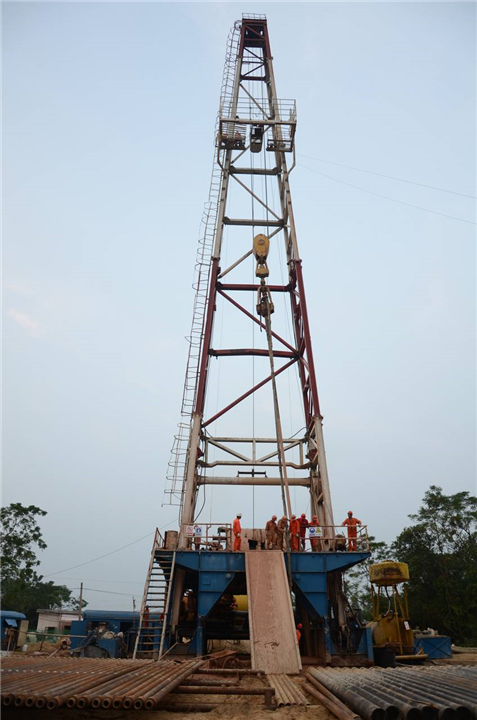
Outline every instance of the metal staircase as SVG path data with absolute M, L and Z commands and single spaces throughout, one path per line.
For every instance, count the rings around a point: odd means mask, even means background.
M 196 259 L 194 288 L 195 292 L 191 329 L 188 338 L 189 348 L 182 402 L 181 415 L 183 419 L 178 426 L 178 431 L 174 439 L 164 493 L 164 503 L 181 506 L 183 489 L 184 472 L 187 462 L 188 446 L 190 435 L 190 420 L 195 401 L 196 392 L 198 383 L 200 358 L 210 277 L 211 259 L 215 238 L 218 208 L 222 174 L 214 156 L 213 166 L 208 201 L 204 207 Z M 235 23 L 228 38 L 221 94 L 221 106 L 230 104 L 233 92 L 234 77 L 240 32 L 240 23 Z M 216 126 L 216 139 L 218 133 L 219 119 L 218 114 Z M 224 159 L 224 151 L 219 151 L 222 163 Z
M 138 632 L 134 649 L 133 658 L 139 657 L 147 659 L 159 659 L 163 656 L 165 636 L 164 629 L 170 607 L 171 591 L 175 565 L 175 551 L 164 550 L 161 536 L 158 530 L 156 530 L 141 607 Z

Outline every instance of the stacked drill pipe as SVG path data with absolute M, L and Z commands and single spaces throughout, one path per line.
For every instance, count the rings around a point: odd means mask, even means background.
M 169 661 L 163 662 L 91 659 L 49 658 L 40 657 L 15 662 L 17 658 L 8 658 L 2 669 L 2 704 L 9 705 L 55 709 L 62 706 L 83 708 L 88 707 L 142 708 L 146 703 L 149 709 L 153 708 L 171 691 L 201 667 L 203 660 L 192 660 L 180 663 Z
M 271 687 L 275 689 L 275 701 L 277 706 L 279 707 L 283 705 L 309 705 L 309 703 L 302 691 L 293 682 L 286 674 L 268 674 L 267 679 Z
M 420 668 L 371 669 L 310 669 L 308 678 L 318 691 L 322 693 L 326 690 L 344 703 L 356 713 L 369 720 L 395 720 L 399 718 L 406 720 L 470 720 L 477 717 L 477 668 L 444 667 Z
M 306 677 L 307 681 L 303 685 L 303 690 L 319 701 L 323 705 L 340 720 L 361 720 L 360 716 L 353 712 L 332 693 L 314 678 L 309 673 Z
M 148 681 L 144 681 L 138 686 L 124 694 L 122 705 L 126 710 L 132 708 L 139 710 L 143 708 L 152 709 L 171 691 L 203 664 L 202 660 L 188 662 L 181 667 L 176 666 L 164 672 L 158 683 L 158 678 L 153 678 Z M 117 693 L 114 699 L 117 701 L 114 707 L 118 707 L 118 704 L 121 700 L 121 694 Z

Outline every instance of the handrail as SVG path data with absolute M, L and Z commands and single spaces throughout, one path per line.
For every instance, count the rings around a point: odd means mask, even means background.
M 298 535 L 298 551 L 305 552 L 369 552 L 370 548 L 367 525 L 360 525 L 352 526 L 356 533 L 348 532 L 346 526 L 340 525 L 324 525 L 312 526 L 308 525 L 305 537 Z M 181 529 L 188 540 L 186 549 L 193 550 L 231 550 L 233 545 L 232 540 L 232 523 L 196 523 L 191 525 L 182 524 Z M 244 528 L 242 532 L 262 530 L 265 532 L 264 528 Z M 291 537 L 288 528 L 284 534 L 290 543 Z M 310 534 L 310 527 L 319 532 Z

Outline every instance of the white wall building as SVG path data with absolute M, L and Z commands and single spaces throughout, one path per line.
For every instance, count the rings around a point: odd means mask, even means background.
M 72 620 L 78 619 L 78 612 L 69 610 L 54 610 L 38 609 L 38 613 L 37 632 L 42 632 L 49 633 L 69 631 L 71 627 Z

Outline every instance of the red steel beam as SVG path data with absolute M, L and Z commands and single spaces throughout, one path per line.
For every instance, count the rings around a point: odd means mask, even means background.
M 217 357 L 226 356 L 260 356 L 269 357 L 269 352 L 267 349 L 249 348 L 227 349 L 221 349 L 217 350 L 210 347 L 209 351 L 209 355 Z M 298 358 L 299 356 L 297 352 L 274 350 L 273 353 L 274 357 L 293 358 Z
M 203 423 L 201 427 L 206 427 L 252 394 L 272 380 L 272 375 L 269 376 L 253 387 L 241 396 Z M 296 357 L 276 371 L 273 375 L 276 377 L 291 366 L 292 364 L 296 362 Z
M 309 369 L 309 376 L 308 380 L 312 398 L 314 411 L 321 419 L 321 414 L 319 402 L 312 347 L 304 285 L 301 262 L 301 260 L 295 261 L 295 269 L 297 280 L 297 285 L 300 301 L 300 307 L 303 326 L 303 335 L 307 360 Z
M 258 291 L 261 285 L 255 284 L 225 284 L 219 282 L 216 288 L 229 291 Z M 292 288 L 291 289 L 291 285 L 268 285 L 270 292 L 290 292 Z
M 313 409 L 311 405 L 310 389 L 308 379 L 306 375 L 304 362 L 300 362 L 298 368 L 303 398 L 305 418 L 306 427 L 308 428 L 312 419 L 313 413 Z M 291 294 L 292 315 L 295 328 L 295 338 L 301 352 L 304 352 L 305 348 L 305 342 L 302 333 L 302 326 L 301 309 L 295 293 Z M 301 358 L 303 360 L 303 354 Z

